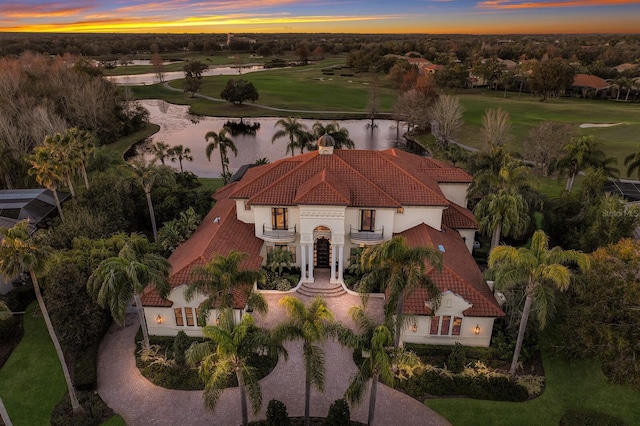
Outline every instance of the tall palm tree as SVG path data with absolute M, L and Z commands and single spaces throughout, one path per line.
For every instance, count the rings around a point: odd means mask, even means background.
M 154 156 L 155 160 L 159 160 L 163 166 L 165 164 L 165 160 L 170 157 L 168 150 L 171 148 L 168 144 L 162 141 L 159 141 L 153 144 L 152 144 L 150 148 L 151 152 Z
M 235 374 L 240 392 L 240 404 L 243 426 L 248 425 L 247 394 L 249 397 L 254 415 L 258 413 L 262 403 L 262 395 L 255 368 L 249 365 L 249 357 L 253 354 L 266 351 L 271 355 L 281 354 L 288 360 L 288 355 L 283 346 L 275 341 L 267 330 L 256 327 L 252 315 L 243 315 L 239 324 L 234 324 L 232 309 L 224 308 L 219 317 L 219 324 L 215 326 L 211 325 L 203 328 L 203 335 L 212 340 L 201 343 L 195 343 L 187 350 L 187 360 L 190 366 L 198 365 L 200 376 L 205 383 L 203 398 L 208 409 L 214 410 L 231 376 Z
M 9 228 L 0 227 L 0 274 L 7 279 L 11 279 L 24 271 L 29 271 L 40 310 L 44 319 L 50 337 L 53 343 L 63 371 L 69 394 L 71 405 L 74 411 L 81 409 L 75 391 L 62 349 L 54 329 L 38 283 L 37 275 L 43 271 L 50 252 L 49 247 L 37 245 L 29 235 L 28 220 L 24 220 Z
M 158 254 L 152 252 L 151 245 L 145 236 L 133 234 L 129 237 L 125 237 L 122 243 L 122 247 L 117 255 L 103 260 L 89 278 L 87 282 L 87 292 L 103 307 L 108 307 L 115 322 L 123 326 L 125 319 L 125 313 L 132 297 L 135 301 L 143 334 L 145 347 L 149 348 L 149 340 L 141 297 L 145 289 L 150 285 L 157 289 L 162 298 L 166 297 L 171 289 L 168 280 L 170 265 L 166 258 Z
M 324 351 L 320 345 L 329 337 L 338 335 L 341 329 L 333 320 L 333 315 L 322 298 L 317 297 L 307 306 L 300 300 L 291 296 L 284 296 L 278 303 L 286 309 L 288 318 L 273 330 L 274 335 L 278 341 L 299 339 L 303 341 L 303 354 L 305 366 L 305 426 L 310 426 L 310 399 L 312 386 L 320 392 L 324 392 L 326 369 Z
M 637 169 L 638 177 L 640 180 L 640 150 L 630 154 L 624 158 L 624 165 L 627 166 L 627 176 L 631 176 Z
M 432 280 L 426 274 L 428 264 L 439 270 L 442 268 L 442 254 L 438 250 L 431 247 L 410 247 L 404 237 L 396 236 L 389 240 L 379 245 L 367 247 L 361 255 L 361 267 L 365 274 L 360 282 L 360 290 L 364 296 L 379 286 L 388 296 L 385 312 L 388 322 L 395 315 L 394 347 L 399 347 L 400 334 L 405 320 L 403 309 L 405 298 L 409 297 L 416 288 L 424 288 L 428 293 L 432 311 L 436 311 L 440 301 L 441 293 Z
M 140 160 L 134 160 L 129 163 L 131 167 L 133 179 L 142 187 L 146 197 L 152 226 L 152 230 L 155 242 L 159 241 L 154 210 L 151 195 L 151 190 L 157 185 L 169 185 L 175 183 L 175 176 L 172 169 L 167 166 L 156 166 L 152 163 L 147 163 Z
M 75 160 L 71 154 L 72 150 L 69 137 L 65 134 L 61 133 L 57 133 L 45 137 L 44 142 L 40 149 L 47 150 L 54 166 L 69 189 L 72 195 L 75 196 L 75 190 L 72 178 L 76 165 Z
M 57 190 L 63 178 L 60 169 L 57 165 L 50 149 L 44 146 L 35 148 L 33 155 L 27 157 L 27 161 L 30 163 L 31 167 L 28 172 L 30 175 L 34 175 L 38 183 L 53 192 L 55 201 L 61 220 L 64 221 L 64 217 Z
M 351 379 L 344 396 L 351 404 L 358 404 L 362 402 L 367 383 L 371 380 L 369 395 L 368 425 L 373 425 L 377 393 L 377 385 L 379 381 L 393 388 L 395 375 L 411 375 L 414 368 L 420 364 L 420 360 L 414 353 L 406 351 L 401 347 L 394 350 L 392 332 L 384 325 L 377 325 L 367 316 L 362 308 L 358 306 L 350 308 L 349 313 L 356 324 L 361 334 L 357 337 L 359 341 L 357 347 L 369 353 L 369 357 L 365 359 Z M 394 370 L 399 373 L 394 375 Z
M 228 150 L 234 153 L 234 156 L 237 156 L 238 152 L 237 148 L 234 142 L 228 135 L 230 131 L 227 127 L 223 127 L 218 133 L 210 131 L 205 135 L 205 139 L 208 143 L 206 150 L 206 155 L 208 160 L 211 161 L 211 154 L 217 149 L 219 150 L 221 163 L 222 173 L 224 183 L 227 183 L 228 176 L 230 175 L 229 166 Z M 213 141 L 209 143 L 209 138 Z
M 341 127 L 339 123 L 335 122 L 329 124 L 325 126 L 319 121 L 312 126 L 313 134 L 316 140 L 325 134 L 327 134 L 334 139 L 334 149 L 352 149 L 356 146 L 351 138 L 350 140 L 348 129 Z
M 280 119 L 275 123 L 274 127 L 282 127 L 272 136 L 272 144 L 276 140 L 283 137 L 288 137 L 289 141 L 286 152 L 287 153 L 291 152 L 292 157 L 295 155 L 295 148 L 301 148 L 301 154 L 305 146 L 300 142 L 303 141 L 308 140 L 306 126 L 298 121 L 300 118 L 289 117 Z
M 74 163 L 82 176 L 85 184 L 86 189 L 89 189 L 89 182 L 86 167 L 88 161 L 95 151 L 96 138 L 88 131 L 74 127 L 66 130 L 66 134 L 70 140 L 70 155 L 72 155 L 74 159 Z
M 589 257 L 583 253 L 572 250 L 564 250 L 559 247 L 549 248 L 548 236 L 541 229 L 533 234 L 530 247 L 515 248 L 510 246 L 499 246 L 490 251 L 489 262 L 489 268 L 495 279 L 496 288 L 503 290 L 518 286 L 524 287 L 524 292 L 526 296 L 510 371 L 511 376 L 515 374 L 529 316 L 533 305 L 535 310 L 540 329 L 544 328 L 554 308 L 554 288 L 564 292 L 570 285 L 572 273 L 567 265 L 577 265 L 583 272 L 589 268 Z
M 571 191 L 574 183 L 575 177 L 579 172 L 584 170 L 589 167 L 598 168 L 602 169 L 607 176 L 614 177 L 618 175 L 618 170 L 612 165 L 616 163 L 616 158 L 609 157 L 600 149 L 599 144 L 594 136 L 590 135 L 572 139 L 563 149 L 564 153 L 562 157 L 556 162 L 554 169 L 560 171 L 567 171 L 567 179 L 566 190 Z
M 262 314 L 267 314 L 268 304 L 262 295 L 252 291 L 254 282 L 263 279 L 262 271 L 241 269 L 241 264 L 248 254 L 232 250 L 227 256 L 219 255 L 215 256 L 207 264 L 194 267 L 191 272 L 191 279 L 184 293 L 185 299 L 190 302 L 199 293 L 208 297 L 201 305 L 200 315 L 198 321 L 205 324 L 211 309 L 218 308 L 233 308 L 233 289 L 240 288 L 246 292 L 247 305 Z
M 468 191 L 470 195 L 483 197 L 473 209 L 478 220 L 480 229 L 483 233 L 492 234 L 491 248 L 498 245 L 502 235 L 518 237 L 525 231 L 529 223 L 529 211 L 531 207 L 538 207 L 541 203 L 538 193 L 530 186 L 529 168 L 519 160 L 513 159 L 507 153 L 503 158 L 502 165 L 497 173 L 490 168 L 485 171 L 478 171 L 475 175 Z
M 181 173 L 184 173 L 183 165 L 183 161 L 193 161 L 193 157 L 190 154 L 191 151 L 190 148 L 186 148 L 182 145 L 178 145 L 174 146 L 167 151 L 171 161 L 173 162 L 177 160 L 179 163 Z

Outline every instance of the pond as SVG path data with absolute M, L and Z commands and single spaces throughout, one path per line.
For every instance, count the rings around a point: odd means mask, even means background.
M 241 118 L 197 117 L 188 113 L 188 106 L 173 105 L 161 100 L 147 100 L 139 102 L 150 111 L 150 121 L 160 126 L 160 130 L 138 147 L 138 152 L 144 152 L 145 145 L 161 141 L 173 146 L 180 144 L 190 149 L 193 161 L 183 163 L 184 169 L 192 172 L 201 177 L 219 177 L 221 170 L 220 158 L 217 150 L 212 153 L 210 162 L 206 159 L 205 150 L 207 145 L 205 134 L 210 131 L 219 132 L 228 120 L 239 121 Z M 244 123 L 259 123 L 260 127 L 254 135 L 244 135 L 230 136 L 238 150 L 237 158 L 230 154 L 230 170 L 235 173 L 242 165 L 252 163 L 261 158 L 267 158 L 271 162 L 292 155 L 286 153 L 287 137 L 279 138 L 273 144 L 271 141 L 274 134 L 280 128 L 275 128 L 278 117 L 246 118 Z M 381 150 L 397 146 L 397 133 L 402 134 L 406 129 L 398 131 L 394 120 L 376 120 L 374 129 L 369 128 L 370 120 L 341 120 L 337 122 L 349 131 L 350 137 L 354 142 L 357 149 Z M 332 121 L 303 119 L 299 121 L 310 129 L 317 120 L 326 125 Z M 166 163 L 179 169 L 179 163 Z M 141 154 L 149 159 L 153 158 L 148 154 Z
M 122 75 L 116 76 L 107 76 L 106 78 L 116 84 L 123 85 L 147 85 L 156 84 L 160 82 L 155 73 L 147 73 L 145 74 Z M 242 68 L 232 67 L 213 67 L 203 73 L 202 76 L 227 75 L 240 75 L 249 72 L 254 72 L 264 70 L 263 65 L 255 65 L 253 66 L 243 66 Z M 184 71 L 173 71 L 164 73 L 164 81 L 169 81 L 184 78 Z

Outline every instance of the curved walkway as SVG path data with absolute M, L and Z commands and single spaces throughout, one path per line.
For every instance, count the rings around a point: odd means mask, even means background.
M 137 315 L 129 314 L 124 329 L 113 324 L 101 344 L 98 360 L 98 392 L 106 403 L 124 418 L 128 426 L 190 424 L 241 425 L 238 388 L 233 388 L 225 390 L 214 413 L 204 408 L 201 391 L 184 391 L 170 390 L 153 385 L 143 377 L 135 365 L 134 340 L 139 324 Z M 289 415 L 295 417 L 304 415 L 304 367 L 301 342 L 289 342 L 285 345 L 289 353 L 288 362 L 281 359 L 273 372 L 261 380 L 263 399 L 262 407 L 257 416 L 250 415 L 250 420 L 265 419 L 267 403 L 271 399 L 278 399 L 286 404 Z M 386 386 L 380 384 L 378 389 L 375 418 L 375 425 L 432 426 L 444 426 L 450 423 L 420 402 Z M 311 416 L 325 417 L 332 402 L 342 397 L 351 376 L 356 368 L 352 358 L 352 350 L 343 347 L 336 342 L 331 341 L 324 344 L 326 360 L 326 388 L 323 394 L 313 391 L 311 397 Z M 347 315 L 348 308 L 360 302 L 359 296 L 346 295 L 326 300 L 337 320 L 347 324 L 353 324 Z M 272 327 L 285 317 L 285 312 L 277 303 L 282 295 L 266 295 L 269 305 L 269 314 L 265 317 L 256 314 L 256 323 L 261 326 Z M 364 403 L 351 408 L 351 419 L 366 423 L 368 404 L 367 396 Z M 371 312 L 381 312 L 382 300 L 371 298 L 367 308 Z M 306 303 L 310 298 L 299 296 Z

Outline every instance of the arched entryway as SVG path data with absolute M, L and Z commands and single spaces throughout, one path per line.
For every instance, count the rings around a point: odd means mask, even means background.
M 316 240 L 315 247 L 315 267 L 318 268 L 328 269 L 330 266 L 331 252 L 330 254 L 331 246 L 329 239 L 321 237 Z

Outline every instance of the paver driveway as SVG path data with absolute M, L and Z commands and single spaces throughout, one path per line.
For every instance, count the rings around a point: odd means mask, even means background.
M 136 315 L 129 315 L 124 329 L 113 325 L 102 342 L 98 362 L 98 392 L 106 403 L 124 418 L 128 426 L 147 425 L 237 425 L 241 424 L 238 388 L 226 389 L 214 413 L 204 408 L 201 391 L 181 391 L 165 389 L 154 385 L 144 378 L 135 366 L 134 339 L 139 323 Z M 304 412 L 304 368 L 301 342 L 290 342 L 285 345 L 289 353 L 289 361 L 281 360 L 271 374 L 261 380 L 263 407 L 256 417 L 250 414 L 250 420 L 265 418 L 267 402 L 271 399 L 278 399 L 285 403 L 290 416 L 302 416 Z M 384 385 L 379 384 L 374 425 L 431 426 L 450 425 L 445 419 L 421 403 Z M 325 393 L 311 392 L 311 416 L 325 417 L 332 402 L 342 397 L 351 376 L 355 371 L 351 350 L 342 347 L 336 342 L 331 341 L 324 344 L 327 372 Z M 353 325 L 347 314 L 348 307 L 361 303 L 358 296 L 344 295 L 326 300 L 337 320 L 346 325 Z M 286 316 L 283 310 L 276 302 L 283 296 L 277 295 L 267 295 L 269 314 L 265 319 L 256 314 L 256 324 L 270 328 Z M 351 408 L 351 419 L 366 423 L 367 415 L 367 403 Z M 382 314 L 382 300 L 373 298 L 368 302 L 368 310 Z M 299 296 L 305 303 L 310 298 Z

